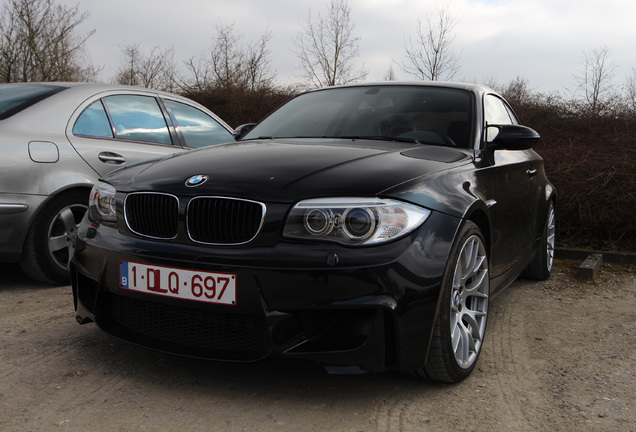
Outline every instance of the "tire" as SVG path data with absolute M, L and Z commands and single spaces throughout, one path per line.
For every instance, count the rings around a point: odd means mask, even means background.
M 88 207 L 88 192 L 78 191 L 72 191 L 54 198 L 45 205 L 36 216 L 26 237 L 22 254 L 19 263 L 23 271 L 32 278 L 38 281 L 51 284 L 70 284 L 69 265 L 75 250 L 75 236 L 76 230 Z
M 533 280 L 545 280 L 549 278 L 551 274 L 554 262 L 555 240 L 555 207 L 552 200 L 549 205 L 546 219 L 544 224 L 544 228 L 540 247 L 532 261 L 524 271 L 522 277 Z
M 475 367 L 482 347 L 486 328 L 490 290 L 489 277 L 488 256 L 481 231 L 473 222 L 467 221 L 461 229 L 451 250 L 447 267 L 443 278 L 440 310 L 435 324 L 426 362 L 424 366 L 411 372 L 418 376 L 441 382 L 458 382 L 469 376 Z

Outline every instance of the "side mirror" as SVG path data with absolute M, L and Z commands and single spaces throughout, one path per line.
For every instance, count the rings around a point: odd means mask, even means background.
M 233 135 L 235 140 L 238 141 L 256 126 L 256 123 L 247 123 L 249 124 L 244 124 L 239 126 L 233 131 L 232 135 Z
M 513 150 L 524 150 L 532 148 L 538 141 L 540 136 L 537 132 L 527 126 L 504 124 L 506 125 L 488 125 L 486 132 L 486 136 L 490 138 L 486 148 L 490 148 L 494 150 L 500 149 Z

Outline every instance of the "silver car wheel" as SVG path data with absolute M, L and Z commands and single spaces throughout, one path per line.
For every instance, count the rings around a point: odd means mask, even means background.
M 555 243 L 556 233 L 556 222 L 554 205 L 550 205 L 548 217 L 547 232 L 547 240 L 546 244 L 547 252 L 547 270 L 549 274 L 552 270 L 554 262 Z
M 51 221 L 48 231 L 47 243 L 48 251 L 52 260 L 56 265 L 65 270 L 69 270 L 69 265 L 74 254 L 75 248 L 77 227 L 86 211 L 88 206 L 81 204 L 72 204 L 60 210 L 57 214 Z
M 458 366 L 464 369 L 470 368 L 476 360 L 481 348 L 485 333 L 487 317 L 489 293 L 489 285 L 488 268 L 486 252 L 483 242 L 477 235 L 472 235 L 467 239 L 462 248 L 455 268 L 450 299 L 450 325 L 452 348 Z
M 534 280 L 547 280 L 550 276 L 554 265 L 556 236 L 556 212 L 554 202 L 550 201 L 547 208 L 540 245 L 534 257 L 522 274 L 526 278 Z

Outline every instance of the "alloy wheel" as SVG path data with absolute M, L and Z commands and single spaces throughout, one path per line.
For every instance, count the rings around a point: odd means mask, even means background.
M 72 204 L 60 210 L 51 221 L 48 231 L 47 243 L 48 251 L 52 260 L 56 265 L 65 270 L 69 270 L 69 265 L 75 251 L 76 235 L 77 227 L 85 213 L 88 207 L 82 204 Z
M 469 369 L 476 360 L 480 351 L 486 328 L 489 292 L 488 262 L 484 245 L 481 239 L 476 235 L 472 235 L 465 242 L 460 253 L 455 269 L 450 300 L 450 325 L 452 348 L 457 364 L 463 369 Z
M 555 212 L 554 205 L 550 205 L 548 217 L 547 232 L 547 240 L 546 244 L 547 252 L 547 268 L 549 274 L 552 270 L 554 259 L 555 245 L 556 231 Z

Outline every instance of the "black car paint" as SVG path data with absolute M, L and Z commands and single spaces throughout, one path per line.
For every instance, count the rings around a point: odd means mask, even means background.
M 459 149 L 372 140 L 342 139 L 288 139 L 243 141 L 192 152 L 120 170 L 103 178 L 117 188 L 117 205 L 121 207 L 126 192 L 158 190 L 181 197 L 184 201 L 195 196 L 215 195 L 257 200 L 267 204 L 267 214 L 260 234 L 247 245 L 223 247 L 191 244 L 182 231 L 173 242 L 158 242 L 130 233 L 119 211 L 117 228 L 106 224 L 96 226 L 85 218 L 79 229 L 78 251 L 73 266 L 73 286 L 78 322 L 94 321 L 107 332 L 131 342 L 161 350 L 200 357 L 246 361 L 273 355 L 311 359 L 336 368 L 354 365 L 368 372 L 390 368 L 409 370 L 423 364 L 426 359 L 430 335 L 440 306 L 440 285 L 453 239 L 464 220 L 471 219 L 482 229 L 492 259 L 491 290 L 493 295 L 512 281 L 531 260 L 541 238 L 544 215 L 554 192 L 545 177 L 540 157 L 532 150 Z M 270 349 L 247 356 L 184 346 L 174 341 L 159 341 L 118 326 L 111 318 L 109 304 L 114 297 L 146 299 L 145 295 L 119 288 L 119 260 L 237 274 L 239 285 L 237 306 L 229 311 L 227 306 L 189 303 L 188 308 L 221 314 L 261 317 L 269 330 Z M 328 243 L 311 243 L 281 238 L 284 222 L 291 205 L 302 199 L 351 195 L 400 199 L 433 210 L 429 219 L 410 235 L 386 244 L 357 248 Z M 211 179 L 199 188 L 186 188 L 186 179 L 197 174 L 208 175 Z M 152 300 L 158 304 L 175 305 L 174 300 L 158 297 Z
M 131 338 L 131 331 L 117 328 L 110 319 L 108 310 L 103 310 L 109 296 L 118 295 L 142 298 L 144 296 L 119 288 L 118 261 L 125 260 L 188 268 L 196 261 L 199 270 L 236 273 L 239 282 L 237 310 L 228 310 L 228 306 L 210 305 L 191 305 L 215 313 L 233 313 L 263 317 L 271 330 L 287 319 L 294 321 L 300 317 L 306 321 L 308 327 L 328 327 L 333 311 L 339 311 L 341 318 L 360 310 L 373 311 L 373 319 L 382 319 L 382 333 L 386 314 L 396 326 L 391 336 L 396 346 L 394 363 L 402 368 L 416 365 L 423 360 L 428 342 L 426 336 L 433 325 L 440 281 L 444 270 L 443 259 L 447 254 L 460 221 L 456 218 L 454 224 L 444 219 L 443 224 L 436 223 L 441 215 L 433 215 L 432 224 L 436 228 L 420 230 L 405 239 L 375 248 L 349 248 L 328 244 L 312 245 L 304 256 L 299 256 L 296 242 L 284 241 L 272 247 L 216 248 L 167 244 L 157 248 L 151 240 L 122 240 L 114 228 L 101 227 L 96 237 L 82 245 L 83 250 L 76 259 L 73 286 L 77 287 L 80 275 L 104 275 L 101 285 L 84 278 L 81 282 L 83 294 L 74 289 L 80 320 L 89 318 L 114 335 L 127 339 Z M 293 356 L 314 359 L 319 353 L 329 365 L 343 365 L 342 350 L 330 348 L 326 343 L 323 348 L 311 351 L 290 352 Z M 367 345 L 347 347 L 355 361 L 344 365 L 355 364 L 366 370 L 378 370 L 377 359 L 366 358 Z M 294 339 L 272 347 L 273 352 L 286 353 L 307 339 L 315 339 L 317 335 L 306 334 L 301 340 Z M 226 358 L 218 353 L 195 350 L 189 351 L 182 345 L 177 352 L 218 359 Z M 137 343 L 163 350 L 171 350 L 160 343 L 152 344 L 147 341 Z M 338 265 L 328 265 L 328 256 L 338 254 Z M 279 235 L 279 230 L 267 231 L 262 234 L 271 238 Z M 90 227 L 83 224 L 79 235 L 85 238 Z M 419 258 L 423 248 L 432 244 L 434 248 L 426 248 L 424 264 Z M 387 274 L 402 281 L 399 287 L 393 285 Z M 397 324 L 405 320 L 412 322 L 405 331 Z M 171 301 L 158 297 L 152 300 L 165 304 Z M 419 353 L 412 352 L 412 346 L 422 347 Z M 99 250 L 93 249 L 92 242 L 99 243 Z M 121 253 L 122 250 L 133 250 L 134 254 Z M 396 261 L 386 257 L 400 256 Z M 408 307 L 398 306 L 402 300 Z M 332 311 L 321 315 L 320 311 Z
M 118 231 L 102 225 L 96 238 L 86 241 L 74 264 L 81 273 L 107 275 L 109 287 L 119 286 L 117 268 L 111 264 L 121 259 L 190 268 L 195 261 L 201 270 L 236 272 L 239 280 L 257 280 L 257 284 L 241 291 L 248 298 L 258 292 L 267 308 L 261 312 L 257 303 L 249 307 L 250 313 L 267 316 L 267 311 L 336 309 L 351 310 L 379 307 L 399 316 L 427 316 L 410 333 L 396 327 L 394 337 L 398 347 L 422 346 L 423 353 L 428 342 L 419 338 L 429 333 L 434 321 L 439 282 L 444 269 L 443 263 L 460 221 L 457 217 L 454 224 L 438 223 L 435 214 L 429 226 L 446 228 L 440 232 L 422 229 L 405 239 L 374 248 L 350 248 L 329 244 L 312 245 L 303 256 L 298 256 L 297 241 L 280 241 L 282 225 L 290 205 L 299 199 L 299 190 L 310 196 L 332 196 L 342 192 L 342 183 L 348 178 L 358 178 L 354 188 L 372 196 L 379 194 L 390 185 L 470 163 L 472 159 L 464 152 L 447 149 L 454 154 L 450 162 L 424 159 L 425 154 L 420 151 L 419 157 L 403 156 L 413 147 L 389 143 L 339 141 L 330 143 L 326 158 L 315 158 L 326 152 L 306 143 L 249 142 L 215 146 L 214 159 L 203 157 L 208 149 L 189 152 L 187 157 L 176 155 L 161 163 L 138 164 L 129 170 L 137 173 L 132 178 L 135 191 L 153 188 L 184 197 L 191 197 L 209 194 L 237 196 L 237 189 L 251 191 L 240 198 L 254 199 L 258 197 L 269 204 L 263 228 L 256 240 L 243 247 L 190 246 L 184 236 L 175 239 L 175 244 L 159 244 L 140 238 L 128 231 L 122 238 Z M 409 269 L 404 274 L 418 275 L 415 280 L 404 279 L 399 293 L 389 287 L 379 292 L 376 285 L 387 285 L 383 275 L 396 265 Z M 184 177 L 169 174 L 184 172 L 209 173 L 210 180 L 197 189 L 186 187 Z M 298 170 L 279 178 L 267 179 L 267 173 L 280 171 L 283 157 L 299 161 Z M 395 163 L 403 167 L 399 178 L 378 175 L 368 168 L 385 162 L 394 172 Z M 83 303 L 87 311 L 80 315 L 93 317 L 97 323 L 116 334 L 118 330 L 111 323 L 100 321 L 100 312 Z M 400 364 L 422 362 L 421 358 L 409 359 L 409 349 L 397 350 Z M 124 193 L 128 188 L 117 181 L 120 172 L 104 177 Z M 399 311 L 397 305 L 403 298 L 418 297 L 411 307 Z M 338 256 L 337 266 L 328 265 L 328 257 L 334 253 Z M 85 238 L 89 225 L 81 224 L 79 238 Z M 248 262 L 250 270 L 245 277 L 240 270 Z M 100 251 L 92 251 L 91 242 L 99 243 Z M 312 171 L 317 180 L 299 174 Z M 124 220 L 119 220 L 119 230 L 127 230 Z M 137 250 L 130 258 L 120 251 Z M 436 150 L 431 150 L 432 159 L 441 159 Z M 117 288 L 112 292 L 129 295 L 127 291 Z M 224 310 L 223 306 L 213 305 L 209 310 Z M 285 279 L 296 280 L 292 286 L 285 283 Z M 240 158 L 242 170 L 234 169 Z M 333 166 L 336 159 L 348 161 Z M 361 284 L 361 280 L 375 281 L 367 285 Z M 422 248 L 434 242 L 435 248 Z M 308 357 L 315 358 L 315 353 L 305 353 Z M 291 347 L 283 346 L 277 349 L 283 351 Z
M 292 203 L 303 197 L 342 196 L 345 190 L 354 190 L 360 196 L 376 196 L 392 186 L 426 175 L 471 162 L 473 152 L 449 149 L 442 155 L 436 147 L 421 148 L 414 144 L 408 144 L 377 141 L 332 139 L 323 141 L 318 145 L 310 140 L 282 139 L 274 141 L 246 141 L 192 151 L 193 156 L 188 158 L 173 156 L 159 164 L 139 165 L 130 176 L 135 190 L 161 190 L 165 192 L 199 196 L 207 193 L 270 202 Z M 206 184 L 195 189 L 185 189 L 184 184 L 189 174 L 184 179 L 184 172 L 195 174 L 206 174 L 210 178 Z M 119 187 L 118 177 L 108 176 L 104 179 Z M 410 156 L 416 150 L 416 157 Z

